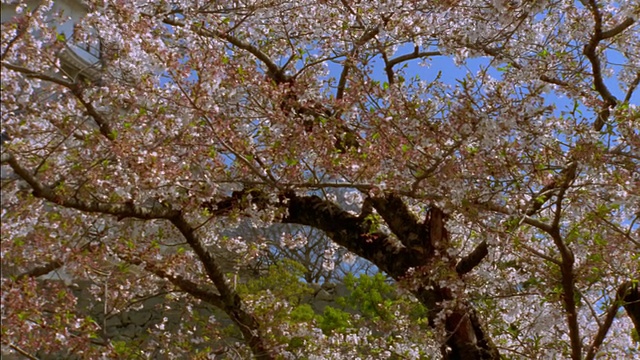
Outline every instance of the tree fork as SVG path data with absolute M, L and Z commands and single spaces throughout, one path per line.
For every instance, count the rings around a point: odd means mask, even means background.
M 287 214 L 279 222 L 310 226 L 322 230 L 337 244 L 370 261 L 397 281 L 403 281 L 410 269 L 421 268 L 442 260 L 450 268 L 446 272 L 457 278 L 463 273 L 456 270 L 456 262 L 452 258 L 437 259 L 433 250 L 438 248 L 442 254 L 446 254 L 446 248 L 449 244 L 448 233 L 445 226 L 446 216 L 440 209 L 435 206 L 431 208 L 425 221 L 421 223 L 413 216 L 399 196 L 392 194 L 365 200 L 362 216 L 357 216 L 345 211 L 336 204 L 316 196 L 298 196 L 292 191 L 280 194 L 280 202 L 276 204 L 265 204 L 267 197 L 257 193 L 254 188 L 250 201 L 257 206 L 274 206 L 286 208 Z M 487 334 L 472 308 L 466 301 L 458 301 L 461 305 L 446 317 L 444 323 L 447 334 L 447 338 L 443 354 L 446 359 L 482 360 L 499 359 L 499 352 Z M 436 326 L 436 315 L 443 310 L 442 302 L 455 299 L 450 288 L 438 286 L 434 281 L 425 279 L 423 284 L 412 291 L 421 303 L 427 307 L 430 326 Z M 239 199 L 244 198 L 243 191 L 236 192 L 229 198 L 216 202 L 206 202 L 202 205 L 217 215 L 224 215 L 234 209 L 241 209 L 250 204 Z M 370 213 L 372 206 L 377 210 L 399 240 L 396 240 L 384 233 L 376 231 L 364 215 Z M 470 265 L 477 266 L 483 256 L 476 254 L 474 261 L 464 268 L 465 272 L 471 271 Z

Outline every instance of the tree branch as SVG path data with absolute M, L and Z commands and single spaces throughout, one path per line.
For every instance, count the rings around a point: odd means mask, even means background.
M 569 186 L 576 176 L 577 172 L 577 164 L 574 160 L 562 171 L 560 180 L 558 179 L 559 189 L 555 203 L 555 212 L 551 227 L 548 232 L 561 255 L 562 261 L 560 266 L 561 272 L 561 283 L 563 290 L 563 299 L 567 320 L 573 360 L 582 360 L 582 345 L 580 337 L 580 329 L 578 324 L 578 320 L 575 297 L 575 282 L 573 270 L 575 261 L 573 253 L 562 238 L 560 231 L 560 224 L 562 209 L 562 203 L 565 194 Z
M 152 208 L 135 205 L 133 202 L 119 203 L 110 203 L 86 200 L 75 198 L 65 198 L 59 195 L 50 187 L 41 183 L 26 169 L 19 164 L 13 155 L 9 153 L 5 153 L 7 158 L 6 161 L 18 176 L 19 176 L 29 184 L 33 191 L 34 196 L 65 207 L 92 213 L 101 213 L 115 216 L 119 219 L 128 218 L 136 218 L 144 220 L 157 219 L 169 219 L 178 216 L 180 212 L 162 204 L 156 203 Z
M 387 218 L 391 224 L 387 223 L 390 228 L 398 230 L 398 238 L 406 238 L 422 232 L 426 225 L 431 231 L 421 240 L 431 244 L 431 235 L 435 233 L 442 244 L 446 244 L 447 233 L 443 225 L 444 216 L 439 209 L 435 210 L 429 220 L 421 224 L 411 215 L 408 221 L 399 219 L 410 214 L 399 196 L 394 195 L 378 198 L 366 198 L 361 215 L 356 216 L 341 209 L 338 205 L 315 196 L 298 196 L 292 191 L 280 194 L 280 203 L 268 205 L 281 207 L 287 213 L 279 221 L 283 223 L 292 223 L 309 226 L 322 230 L 337 244 L 345 247 L 350 251 L 370 261 L 397 281 L 402 281 L 406 276 L 409 269 L 427 266 L 429 258 L 432 254 L 407 247 L 387 234 L 377 231 L 378 224 L 372 223 L 369 215 L 376 204 L 383 219 Z M 447 344 L 451 349 L 450 356 L 471 356 L 464 359 L 499 359 L 499 355 L 496 347 L 485 333 L 478 319 L 468 315 L 472 309 L 470 304 L 466 304 L 447 315 L 446 323 L 449 336 Z M 451 290 L 441 286 L 429 279 L 422 279 L 423 283 L 413 290 L 418 299 L 430 310 L 428 316 L 430 324 L 434 325 L 437 314 L 442 310 L 442 300 L 452 300 Z M 236 206 L 241 208 L 250 205 L 240 200 L 244 197 L 240 193 L 218 202 L 202 205 L 222 213 L 228 213 Z M 266 206 L 263 200 L 266 196 L 251 196 L 253 205 Z M 411 231 L 404 227 L 414 227 Z
M 260 326 L 256 318 L 252 314 L 247 311 L 243 302 L 239 295 L 229 284 L 222 270 L 218 265 L 214 257 L 203 244 L 195 233 L 193 227 L 189 224 L 181 213 L 169 219 L 174 226 L 178 229 L 200 260 L 209 278 L 221 294 L 213 300 L 217 302 L 222 310 L 226 313 L 239 328 L 245 340 L 251 349 L 256 359 L 273 359 L 275 358 L 268 346 L 265 338 L 261 335 Z
M 417 219 L 410 211 L 405 204 L 400 196 L 389 192 L 382 197 L 371 198 L 372 205 L 383 218 L 391 230 L 406 247 L 424 254 L 427 257 L 433 253 L 433 247 L 429 238 L 429 234 L 425 224 L 420 224 Z
M 640 73 L 639 71 L 636 75 L 636 76 L 632 82 L 631 83 L 629 89 L 628 89 L 624 99 L 624 103 L 629 103 L 630 100 L 635 90 L 636 89 L 640 82 Z
M 600 111 L 602 113 L 594 124 L 594 128 L 598 131 L 600 131 L 605 122 L 604 115 L 606 115 L 605 110 L 616 106 L 618 101 L 611 93 L 604 82 L 601 69 L 601 63 L 596 51 L 600 41 L 606 38 L 602 30 L 602 17 L 595 0 L 589 0 L 588 5 L 594 18 L 594 32 L 589 41 L 583 48 L 583 53 L 589 60 L 592 66 L 593 84 L 595 89 L 600 95 L 605 102 L 604 109 Z M 610 37 L 616 35 L 632 24 L 622 27 L 618 26 L 606 33 Z M 620 25 L 623 25 L 627 22 L 624 22 Z
M 65 87 L 71 89 L 75 86 L 75 82 L 70 82 L 58 77 L 53 76 L 44 74 L 27 68 L 2 61 L 2 66 L 10 70 L 21 73 L 28 77 L 32 78 L 36 78 L 42 80 L 54 83 Z
M 355 43 L 350 55 L 351 58 L 348 57 L 345 61 L 344 67 L 341 73 L 338 84 L 336 95 L 336 99 L 340 100 L 343 98 L 347 80 L 348 74 L 352 65 L 350 62 L 358 53 L 359 47 L 365 44 L 372 39 L 379 33 L 380 29 L 380 25 L 364 33 Z
M 559 228 L 561 217 L 562 210 L 561 205 L 565 194 L 567 190 L 571 183 L 575 180 L 577 173 L 577 162 L 572 161 L 564 168 L 560 175 L 560 177 L 556 183 L 559 183 L 558 189 L 559 189 L 557 196 L 556 203 L 556 211 L 554 217 L 553 222 L 551 226 L 554 228 Z
M 267 68 L 267 73 L 276 83 L 280 84 L 289 81 L 289 77 L 286 76 L 281 68 L 277 66 L 275 62 L 266 54 L 252 44 L 243 41 L 229 34 L 213 29 L 207 29 L 197 24 L 190 26 L 190 30 L 201 36 L 209 37 L 213 37 L 227 41 L 238 48 L 247 51 L 263 63 Z M 168 25 L 182 27 L 186 26 L 186 22 L 174 19 L 166 18 L 162 21 Z
M 26 351 L 16 345 L 12 344 L 10 344 L 9 347 L 23 356 L 30 360 L 39 360 L 38 358 L 32 355 Z
M 553 241 L 560 253 L 562 260 L 560 267 L 561 271 L 561 283 L 563 290 L 562 297 L 566 314 L 567 324 L 569 328 L 569 335 L 571 346 L 573 360 L 578 360 L 582 359 L 582 345 L 580 337 L 580 329 L 578 323 L 575 295 L 575 285 L 573 269 L 575 261 L 573 253 L 564 242 L 561 236 L 558 224 L 554 225 L 549 233 Z M 559 212 L 560 203 L 563 197 L 559 197 L 557 205 L 558 209 L 555 211 Z
M 535 255 L 556 265 L 561 266 L 562 262 L 535 249 L 523 243 L 521 243 L 517 246 L 519 246 L 530 252 Z
M 22 279 L 26 277 L 38 277 L 49 273 L 62 267 L 65 264 L 59 260 L 54 260 L 43 265 L 38 266 L 30 270 L 20 274 L 16 277 L 16 281 L 20 281 Z
M 456 265 L 456 271 L 459 275 L 463 275 L 469 272 L 479 265 L 482 260 L 488 255 L 488 246 L 485 240 L 481 242 L 481 243 L 477 245 L 473 251 L 468 255 L 462 258 Z
M 613 28 L 609 30 L 605 31 L 603 31 L 601 35 L 601 39 L 607 39 L 615 36 L 619 34 L 625 30 L 629 27 L 634 24 L 635 20 L 634 19 L 629 17 L 624 20 L 624 21 Z
M 314 196 L 308 197 L 298 197 L 293 194 L 288 194 L 289 203 L 288 208 L 289 214 L 284 221 L 312 226 L 324 230 L 332 240 L 353 252 L 371 261 L 381 269 L 397 280 L 402 280 L 409 269 L 424 264 L 432 254 L 424 254 L 418 251 L 393 244 L 386 234 L 370 233 L 372 227 L 364 222 L 368 216 L 355 216 L 341 210 L 337 205 Z M 449 335 L 446 343 L 451 350 L 448 355 L 452 359 L 499 359 L 499 353 L 475 316 L 469 316 L 474 313 L 470 305 L 463 305 L 446 316 L 445 324 Z M 435 317 L 442 308 L 442 301 L 451 299 L 450 289 L 441 287 L 430 280 L 424 280 L 428 282 L 414 291 L 419 300 L 428 308 L 430 324 L 434 324 Z M 419 233 L 427 224 L 420 224 L 414 219 L 404 223 L 397 219 L 392 218 L 391 223 L 398 222 L 401 234 Z M 446 231 L 442 226 L 442 214 L 436 213 L 428 224 L 433 229 L 440 227 L 439 232 L 442 237 L 446 237 Z M 386 203 L 384 209 L 377 211 L 386 213 L 395 207 Z M 401 228 L 408 225 L 418 227 L 409 232 Z M 401 198 L 392 196 L 391 203 L 396 204 Z M 430 244 L 432 232 L 424 241 Z M 403 211 L 399 210 L 396 216 L 400 217 Z M 447 240 L 442 238 L 442 243 Z M 386 217 L 392 217 L 389 213 Z M 371 202 L 376 203 L 374 198 Z
M 27 68 L 11 64 L 3 61 L 1 65 L 9 69 L 23 74 L 28 77 L 35 78 L 57 84 L 69 89 L 76 98 L 85 108 L 87 112 L 94 120 L 98 126 L 101 134 L 111 141 L 115 140 L 115 135 L 109 123 L 96 109 L 91 103 L 85 100 L 82 94 L 82 89 L 78 83 L 69 81 L 53 76 L 40 73 Z
M 520 218 L 521 223 L 524 223 L 535 227 L 548 233 L 552 229 L 550 225 L 543 222 L 534 218 L 524 215 L 521 216 L 517 214 L 505 207 L 494 203 L 488 202 L 482 203 L 476 203 L 476 205 L 486 210 L 501 213 L 507 215 L 511 215 Z
M 362 217 L 353 215 L 343 210 L 337 205 L 329 201 L 323 200 L 316 196 L 299 197 L 292 193 L 286 194 L 288 215 L 281 221 L 285 223 L 293 223 L 310 226 L 324 231 L 333 241 L 354 253 L 370 261 L 394 278 L 402 277 L 410 267 L 423 265 L 423 258 L 414 251 L 403 246 L 388 235 L 375 230 L 377 225 L 372 223 L 366 216 Z
M 260 334 L 259 325 L 254 316 L 245 310 L 241 298 L 228 284 L 222 271 L 211 254 L 205 247 L 196 235 L 194 230 L 188 223 L 181 212 L 161 204 L 152 208 L 137 206 L 131 202 L 123 204 L 113 204 L 75 199 L 65 199 L 58 195 L 49 187 L 42 184 L 16 161 L 15 157 L 9 155 L 8 163 L 14 171 L 30 185 L 33 190 L 34 196 L 45 199 L 65 207 L 72 208 L 83 211 L 113 215 L 119 218 L 131 217 L 145 220 L 156 219 L 167 219 L 181 232 L 202 263 L 208 276 L 220 293 L 219 297 L 199 290 L 178 278 L 173 279 L 192 291 L 194 296 L 219 306 L 238 326 L 257 359 L 273 359 L 273 356 L 268 348 L 264 338 Z
M 630 311 L 627 310 L 635 325 L 637 330 L 640 329 L 640 323 L 637 321 L 640 320 L 640 294 L 638 291 L 638 287 L 630 281 L 619 286 L 616 293 L 616 297 L 609 307 L 606 313 L 604 322 L 600 326 L 588 350 L 585 360 L 592 360 L 594 359 L 612 324 L 618 312 L 619 307 L 622 305 L 626 307 L 636 307 Z
M 414 52 L 402 55 L 389 60 L 387 64 L 386 63 L 386 68 L 392 69 L 395 66 L 403 62 L 415 59 L 421 58 L 441 55 L 441 52 L 438 51 L 422 52 L 419 51 L 419 47 L 415 46 Z
M 77 99 L 85 108 L 87 112 L 94 120 L 97 124 L 99 128 L 100 133 L 109 140 L 112 141 L 116 139 L 116 135 L 109 123 L 97 110 L 92 103 L 85 100 L 83 96 L 81 88 L 76 86 L 71 89 L 73 94 Z
M 148 262 L 143 263 L 140 259 L 127 257 L 121 255 L 128 263 L 144 267 L 148 271 L 163 279 L 167 280 L 180 289 L 196 298 L 224 310 L 224 303 L 220 295 L 202 288 L 203 284 L 198 284 L 179 275 L 175 275 L 171 274 L 162 268 Z
M 636 331 L 636 333 L 640 334 L 640 290 L 639 279 L 635 279 L 628 282 L 619 288 L 618 292 L 618 296 L 621 297 L 624 302 L 623 305 L 628 315 L 631 319 L 634 324 Z

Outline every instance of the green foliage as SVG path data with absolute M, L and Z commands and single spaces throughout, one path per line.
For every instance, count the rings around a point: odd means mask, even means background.
M 347 275 L 344 280 L 345 284 L 351 291 L 350 295 L 345 298 L 346 304 L 355 308 L 361 312 L 366 318 L 389 320 L 393 318 L 393 313 L 392 306 L 394 302 L 392 299 L 395 295 L 395 290 L 393 286 L 387 282 L 385 276 L 378 272 L 375 276 L 361 275 L 357 279 L 351 274 Z
M 291 338 L 288 343 L 287 350 L 290 351 L 294 351 L 297 349 L 304 348 L 305 344 L 305 339 L 306 338 L 297 336 L 292 338 Z
M 294 304 L 299 304 L 303 297 L 313 293 L 313 289 L 307 284 L 301 281 L 306 270 L 304 266 L 292 260 L 285 259 L 270 267 L 268 271 L 264 276 L 251 280 L 246 283 L 239 286 L 237 291 L 241 294 L 246 294 L 259 295 L 267 291 Z
M 134 341 L 112 341 L 113 350 L 119 358 L 136 359 L 143 359 L 142 351 L 140 349 L 140 344 Z
M 368 226 L 368 233 L 372 233 L 376 232 L 380 230 L 380 226 L 383 222 L 382 218 L 379 214 L 375 213 L 370 213 L 372 214 L 368 214 L 365 218 L 365 223 L 367 228 Z
M 291 320 L 295 322 L 309 322 L 314 319 L 316 315 L 312 307 L 308 304 L 301 304 L 291 311 Z
M 353 274 L 347 274 L 343 280 L 350 292 L 345 298 L 336 299 L 340 305 L 351 308 L 361 314 L 364 321 L 370 321 L 383 326 L 387 323 L 398 319 L 398 314 L 406 315 L 413 323 L 423 328 L 428 327 L 428 310 L 414 298 L 409 296 L 399 294 L 397 287 L 394 283 L 390 283 L 386 277 L 380 272 L 372 276 L 363 274 L 356 278 Z
M 329 334 L 333 331 L 342 332 L 351 326 L 351 314 L 348 313 L 342 310 L 327 306 L 324 310 L 324 313 L 318 317 L 318 326 L 325 334 Z

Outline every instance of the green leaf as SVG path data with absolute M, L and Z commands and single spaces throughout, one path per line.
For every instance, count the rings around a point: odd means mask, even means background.
M 343 332 L 346 328 L 350 327 L 350 314 L 342 310 L 327 306 L 324 310 L 323 314 L 319 317 L 318 326 L 323 332 L 323 333 L 327 335 L 334 331 L 339 332 Z
M 291 313 L 291 320 L 295 322 L 308 322 L 313 320 L 316 316 L 314 311 L 312 307 L 308 304 L 302 304 L 294 309 Z

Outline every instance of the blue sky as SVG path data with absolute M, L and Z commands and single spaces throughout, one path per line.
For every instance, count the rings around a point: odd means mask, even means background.
M 491 58 L 485 57 L 471 58 L 464 61 L 464 64 L 460 65 L 455 64 L 453 57 L 444 55 L 431 57 L 428 61 L 429 65 L 428 67 L 418 65 L 423 61 L 418 59 L 407 62 L 407 67 L 404 69 L 407 79 L 418 75 L 421 80 L 427 81 L 431 81 L 435 79 L 439 72 L 441 72 L 440 80 L 447 84 L 454 85 L 468 73 L 476 74 L 481 68 L 485 68 L 490 65 Z M 556 105 L 556 116 L 562 110 L 573 108 L 573 102 L 564 97 L 559 97 L 552 93 L 545 96 L 548 103 L 552 103 Z M 624 99 L 626 90 L 620 89 L 616 78 L 605 78 L 605 82 L 611 92 L 616 98 L 620 100 Z M 377 71 L 374 72 L 374 79 L 383 82 L 387 80 L 384 70 L 384 63 L 381 58 L 377 58 L 374 63 L 377 65 Z M 330 75 L 338 79 L 343 66 L 335 63 L 330 63 Z M 608 57 L 610 62 L 619 64 L 624 62 L 624 58 L 615 52 L 609 50 Z M 501 72 L 495 67 L 503 65 L 494 63 L 488 72 L 492 77 L 497 79 L 501 78 Z M 636 90 L 630 100 L 630 104 L 640 105 L 640 90 Z M 410 53 L 414 50 L 410 45 L 400 48 L 394 56 Z M 580 108 L 585 116 L 589 116 L 590 111 L 586 108 Z M 621 65 L 612 67 L 617 71 L 621 69 Z M 595 114 L 590 115 L 595 119 Z M 396 69 L 402 66 L 398 65 Z

